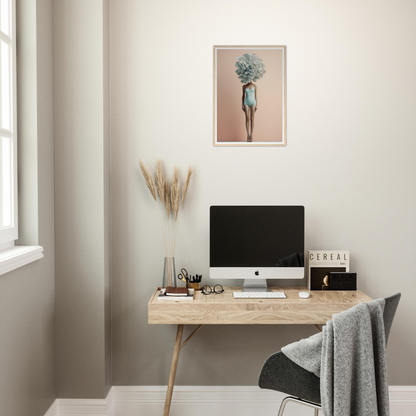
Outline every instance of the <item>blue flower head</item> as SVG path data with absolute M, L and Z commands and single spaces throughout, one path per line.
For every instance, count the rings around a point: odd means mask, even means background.
M 236 68 L 236 72 L 241 82 L 245 84 L 251 81 L 257 82 L 259 78 L 263 78 L 263 76 L 266 72 L 265 69 L 265 65 L 262 60 L 255 54 L 248 52 L 241 57 L 237 57 L 237 61 L 235 64 Z

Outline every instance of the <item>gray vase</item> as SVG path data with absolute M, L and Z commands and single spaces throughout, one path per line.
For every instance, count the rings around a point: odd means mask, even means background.
M 164 261 L 163 279 L 162 286 L 164 288 L 168 286 L 176 287 L 177 286 L 176 279 L 175 258 L 173 257 L 166 257 L 165 256 Z

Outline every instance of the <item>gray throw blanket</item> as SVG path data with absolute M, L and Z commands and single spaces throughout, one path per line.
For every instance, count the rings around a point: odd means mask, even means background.
M 333 315 L 333 319 L 323 328 L 323 332 L 306 339 L 288 345 L 282 348 L 282 352 L 295 363 L 321 378 L 320 388 L 322 409 L 325 416 L 389 416 L 389 404 L 386 357 L 386 348 L 383 315 L 385 300 L 381 299 L 366 303 L 362 303 L 346 311 Z

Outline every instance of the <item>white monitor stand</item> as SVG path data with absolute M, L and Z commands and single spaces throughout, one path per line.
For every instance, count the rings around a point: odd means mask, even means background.
M 271 290 L 268 288 L 266 279 L 244 279 L 243 288 L 243 292 L 267 292 Z

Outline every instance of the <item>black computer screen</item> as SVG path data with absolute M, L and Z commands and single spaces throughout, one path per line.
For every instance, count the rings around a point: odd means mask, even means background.
M 210 267 L 304 267 L 304 206 L 210 206 Z

